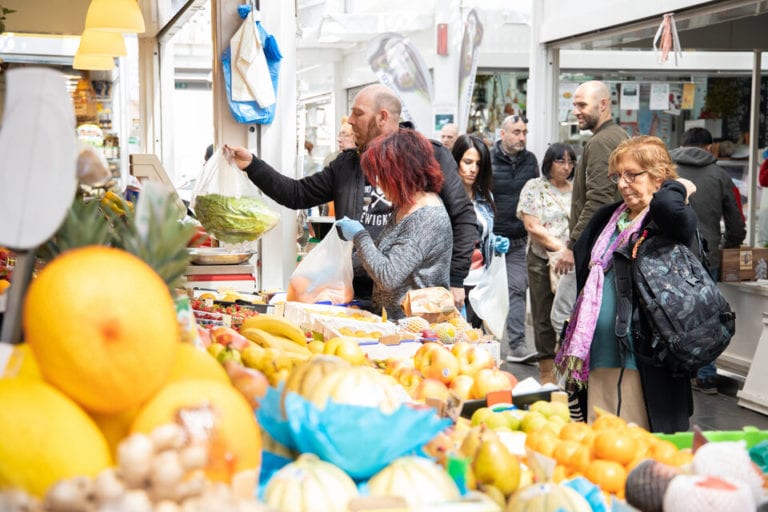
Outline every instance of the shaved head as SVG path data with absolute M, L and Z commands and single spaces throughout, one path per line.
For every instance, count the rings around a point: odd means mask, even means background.
M 372 139 L 382 134 L 394 133 L 398 128 L 402 108 L 400 100 L 392 90 L 381 84 L 374 84 L 365 87 L 358 92 L 354 99 L 351 112 L 347 121 L 352 127 L 358 144 L 363 147 Z
M 611 119 L 611 93 L 609 88 L 604 82 L 598 81 L 588 81 L 578 86 L 574 94 L 573 109 L 573 114 L 577 119 L 580 130 L 595 130 L 605 122 Z

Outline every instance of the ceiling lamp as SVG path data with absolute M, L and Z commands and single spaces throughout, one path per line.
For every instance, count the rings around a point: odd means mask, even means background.
M 128 33 L 143 33 L 145 29 L 144 19 L 139 6 L 136 0 L 92 0 L 87 12 L 85 23 L 85 29 L 92 29 L 109 32 Z
M 118 56 L 126 56 L 127 52 L 125 42 L 123 37 L 120 33 L 114 32 L 108 32 L 86 28 L 81 37 L 77 53 L 82 55 L 101 56 L 111 57 Z
M 75 54 L 72 67 L 75 69 L 86 70 L 112 70 L 115 66 L 114 58 L 110 56 L 97 56 L 78 53 Z

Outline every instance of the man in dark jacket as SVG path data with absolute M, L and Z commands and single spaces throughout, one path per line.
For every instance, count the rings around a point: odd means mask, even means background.
M 510 240 L 509 251 L 506 255 L 506 260 L 509 301 L 509 310 L 506 322 L 506 334 L 509 346 L 508 362 L 528 362 L 536 357 L 536 352 L 528 347 L 525 337 L 526 293 L 528 285 L 526 259 L 527 233 L 523 224 L 516 214 L 520 192 L 527 181 L 540 175 L 537 160 L 534 154 L 526 149 L 527 127 L 527 119 L 521 116 L 511 115 L 504 119 L 501 126 L 500 137 L 491 150 L 491 160 L 493 172 L 493 191 L 496 208 L 494 219 L 494 234 L 506 237 Z
M 710 131 L 701 127 L 694 127 L 684 133 L 681 147 L 670 151 L 671 158 L 677 165 L 678 174 L 682 177 L 691 180 L 696 186 L 696 193 L 690 197 L 690 203 L 698 218 L 699 230 L 709 249 L 708 262 L 711 276 L 717 281 L 720 264 L 720 245 L 724 248 L 738 248 L 744 240 L 746 235 L 745 222 L 734 195 L 734 183 L 726 171 L 716 164 L 716 157 L 709 151 L 713 140 Z M 700 369 L 693 383 L 693 388 L 708 394 L 717 393 L 716 368 L 713 362 Z M 723 237 L 720 226 L 721 217 L 724 222 L 725 230 Z
M 392 205 L 375 186 L 368 183 L 361 169 L 358 150 L 352 149 L 343 151 L 321 171 L 298 180 L 285 176 L 243 148 L 231 148 L 235 153 L 236 163 L 263 192 L 281 205 L 294 209 L 304 209 L 333 201 L 337 220 L 344 217 L 359 220 L 375 240 L 392 213 Z M 477 236 L 476 214 L 457 172 L 457 165 L 450 152 L 439 142 L 433 141 L 434 155 L 443 172 L 445 179 L 440 195 L 450 216 L 453 229 L 453 245 L 450 274 L 451 291 L 458 309 L 464 304 L 465 294 L 463 282 L 469 270 L 471 256 Z M 393 91 L 383 85 L 376 84 L 365 87 L 356 96 L 347 122 L 351 125 L 360 151 L 364 151 L 367 144 L 377 136 L 397 132 L 402 105 Z M 364 301 L 371 297 L 372 283 L 368 275 L 355 275 L 355 297 Z

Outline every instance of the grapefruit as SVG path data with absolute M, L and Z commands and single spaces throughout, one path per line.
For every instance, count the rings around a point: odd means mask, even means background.
M 253 410 L 242 395 L 234 387 L 210 380 L 189 379 L 169 383 L 141 408 L 131 427 L 131 433 L 151 433 L 155 427 L 177 421 L 177 412 L 183 408 L 200 409 L 204 414 L 189 416 L 196 419 L 196 430 L 205 429 L 205 412 L 209 407 L 213 414 L 213 429 L 210 433 L 210 453 L 214 463 L 209 463 L 206 473 L 212 480 L 228 481 L 234 473 L 244 470 L 259 470 L 261 462 L 261 434 Z
M 122 250 L 100 246 L 90 246 L 65 252 L 45 267 L 31 284 L 26 297 L 23 315 L 24 333 L 44 378 L 91 412 L 106 413 L 119 412 L 141 404 L 164 384 L 171 369 L 179 342 L 179 329 L 173 300 L 164 281 L 142 260 Z
M 98 428 L 82 409 L 65 395 L 42 380 L 25 377 L 0 379 L 0 457 L 0 488 L 20 488 L 35 496 L 41 497 L 53 483 L 59 480 L 79 476 L 94 476 L 112 464 L 107 443 Z

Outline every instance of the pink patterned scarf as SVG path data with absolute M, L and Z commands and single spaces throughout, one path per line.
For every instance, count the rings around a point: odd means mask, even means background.
M 565 375 L 567 382 L 571 382 L 580 388 L 585 386 L 588 380 L 590 350 L 598 317 L 601 307 L 603 292 L 604 274 L 612 265 L 614 251 L 625 245 L 632 235 L 638 231 L 647 212 L 647 207 L 624 229 L 612 240 L 621 216 L 628 209 L 623 203 L 614 212 L 594 244 L 591 253 L 590 268 L 587 280 L 576 301 L 564 338 L 563 343 L 555 358 L 555 362 L 558 372 Z

